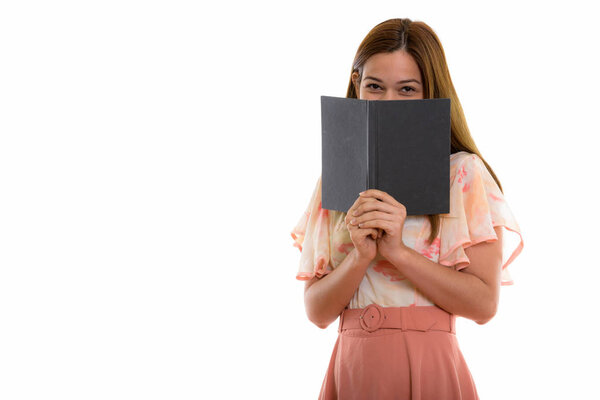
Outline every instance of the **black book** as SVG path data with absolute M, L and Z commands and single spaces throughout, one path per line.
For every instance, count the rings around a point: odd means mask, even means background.
M 409 215 L 440 214 L 449 213 L 450 159 L 450 99 L 434 99 L 375 101 L 321 96 L 322 132 L 322 208 L 347 212 L 361 192 L 368 189 L 378 189 L 388 193 L 405 206 Z

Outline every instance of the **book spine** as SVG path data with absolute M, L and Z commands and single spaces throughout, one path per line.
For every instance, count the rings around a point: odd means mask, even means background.
M 372 101 L 367 101 L 367 160 L 368 158 L 367 167 L 367 189 L 378 188 L 377 175 L 378 177 L 378 137 L 377 114 L 375 105 Z

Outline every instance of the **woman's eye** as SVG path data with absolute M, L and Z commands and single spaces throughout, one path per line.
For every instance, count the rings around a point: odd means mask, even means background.
M 409 86 L 404 86 L 406 87 L 402 87 L 401 90 L 402 91 L 406 92 L 415 91 L 415 89 Z M 405 90 L 406 89 L 408 90 Z
M 377 89 L 381 89 L 382 88 L 378 85 L 374 83 L 369 83 L 371 84 L 367 84 L 366 87 L 369 88 L 377 90 Z

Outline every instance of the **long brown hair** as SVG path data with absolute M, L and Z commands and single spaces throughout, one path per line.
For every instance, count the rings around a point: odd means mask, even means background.
M 481 155 L 470 133 L 462 108 L 451 79 L 442 45 L 434 31 L 425 23 L 404 18 L 387 20 L 375 26 L 367 35 L 358 48 L 352 67 L 346 98 L 357 98 L 357 86 L 361 83 L 363 66 L 371 56 L 380 53 L 385 53 L 401 50 L 405 51 L 413 57 L 419 67 L 423 80 L 423 98 L 451 98 L 451 154 L 464 151 L 478 155 L 502 191 L 501 185 L 493 170 Z M 435 239 L 440 227 L 440 214 L 428 214 L 428 218 L 431 225 L 431 232 L 429 238 L 430 243 Z M 352 75 L 358 73 L 358 78 L 355 85 Z

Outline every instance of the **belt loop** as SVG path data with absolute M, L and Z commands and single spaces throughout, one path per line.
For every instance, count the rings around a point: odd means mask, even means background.
M 407 310 L 405 307 L 401 307 L 400 309 L 401 321 L 401 329 L 404 333 L 407 329 Z
M 339 317 L 339 322 L 338 333 L 340 333 L 342 332 L 342 328 L 344 316 L 344 310 L 345 312 L 346 308 L 344 308 L 341 313 Z
M 455 326 L 455 319 L 456 319 L 454 314 L 450 313 L 449 312 L 450 322 L 450 333 L 454 334 L 456 333 Z

